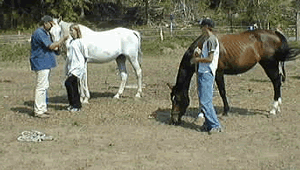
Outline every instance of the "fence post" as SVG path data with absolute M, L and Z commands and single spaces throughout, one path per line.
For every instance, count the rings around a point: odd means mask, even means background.
M 173 25 L 174 15 L 172 13 L 170 16 L 171 23 L 170 24 L 170 32 L 172 38 L 173 35 Z
M 161 40 L 162 42 L 164 38 L 163 35 L 163 30 L 161 26 L 160 27 L 160 34 Z
M 297 12 L 296 16 L 297 15 L 296 19 L 297 17 L 296 26 L 296 41 L 299 41 L 300 39 L 300 12 Z

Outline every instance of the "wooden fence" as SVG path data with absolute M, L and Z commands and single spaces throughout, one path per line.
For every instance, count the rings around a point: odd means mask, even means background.
M 0 35 L 0 45 L 3 44 L 1 45 L 6 44 L 11 44 L 15 43 L 16 44 L 25 43 L 29 43 L 30 41 L 30 39 L 31 35 L 27 35 L 17 34 L 15 35 Z
M 151 28 L 139 30 L 136 30 L 142 33 L 143 41 L 144 41 L 152 39 L 164 39 L 168 37 L 197 37 L 201 34 L 201 30 L 197 27 L 193 27 L 191 28 L 177 28 L 170 30 L 170 28 Z M 22 43 L 29 43 L 30 41 L 30 36 L 32 35 L 26 34 L 22 34 L 19 32 L 18 34 L 12 35 L 0 35 L 0 46 L 1 44 Z M 234 27 L 232 28 L 228 26 L 224 27 L 216 27 L 216 31 L 220 33 L 234 33 L 241 32 L 247 30 L 247 27 Z M 287 36 L 290 41 L 295 41 L 296 39 L 296 28 L 295 26 L 291 26 L 284 30 L 283 31 L 286 36 Z

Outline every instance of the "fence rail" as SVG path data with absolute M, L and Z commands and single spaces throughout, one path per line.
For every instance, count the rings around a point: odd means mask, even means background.
M 0 44 L 4 44 L 19 43 L 28 43 L 30 42 L 29 38 L 30 40 L 31 35 L 0 35 Z
M 141 32 L 143 39 L 143 40 L 158 39 L 174 36 L 172 37 L 195 37 L 195 38 L 200 35 L 201 31 L 200 31 L 199 27 L 194 27 L 192 28 L 177 28 L 170 30 L 170 28 L 152 28 L 137 30 L 137 31 Z M 23 43 L 29 43 L 31 35 L 25 34 L 19 34 L 21 33 L 14 35 L 0 35 L 0 44 Z M 234 33 L 241 32 L 247 30 L 247 27 L 235 27 L 231 28 L 230 26 L 226 26 L 224 27 L 218 27 L 217 26 L 216 31 L 220 33 Z M 288 38 L 289 40 L 294 41 L 296 40 L 296 27 L 294 26 L 290 26 L 290 27 L 284 30 L 283 31 Z

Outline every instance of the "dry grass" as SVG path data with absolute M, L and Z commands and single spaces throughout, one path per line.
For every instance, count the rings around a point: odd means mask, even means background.
M 265 74 L 259 66 L 240 76 L 226 76 L 226 82 L 228 94 L 232 108 L 231 116 L 220 119 L 226 130 L 224 134 L 208 135 L 195 130 L 201 125 L 203 120 L 194 121 L 190 115 L 184 118 L 185 123 L 180 126 L 172 126 L 165 124 L 168 119 L 170 109 L 169 90 L 165 83 L 174 83 L 177 74 L 177 70 L 184 50 L 173 50 L 168 54 L 157 56 L 150 56 L 144 53 L 142 66 L 143 70 L 144 96 L 140 99 L 133 98 L 137 89 L 125 89 L 123 98 L 116 100 L 112 99 L 120 83 L 115 62 L 104 64 L 89 64 L 89 86 L 91 94 L 90 104 L 85 105 L 80 113 L 70 113 L 64 109 L 67 104 L 66 91 L 63 86 L 62 63 L 53 71 L 51 77 L 49 110 L 56 113 L 51 119 L 43 120 L 30 116 L 32 111 L 34 82 L 35 75 L 29 69 L 29 63 L 26 61 L 16 64 L 1 62 L 0 67 L 1 74 L 0 79 L 0 120 L 0 169 L 6 170 L 17 169 L 81 170 L 116 169 L 242 169 L 299 169 L 300 165 L 299 102 L 299 60 L 286 64 L 288 78 L 283 87 L 283 96 L 282 115 L 270 119 L 266 116 L 269 109 L 273 94 L 272 86 Z M 34 129 L 53 136 L 56 140 L 38 143 L 20 143 L 16 139 L 22 131 Z M 190 90 L 191 103 L 187 115 L 196 114 L 198 104 L 194 80 Z M 135 74 L 128 64 L 129 78 L 129 84 L 136 84 Z M 221 98 L 217 95 L 214 102 L 218 111 L 222 111 Z M 155 120 L 147 118 L 154 113 L 158 116 Z

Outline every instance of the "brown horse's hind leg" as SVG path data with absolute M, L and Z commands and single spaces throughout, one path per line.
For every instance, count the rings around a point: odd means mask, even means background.
M 272 108 L 270 112 L 270 114 L 274 114 L 273 115 L 280 111 L 279 103 L 280 105 L 281 103 L 281 83 L 282 81 L 281 76 L 279 70 L 279 62 L 275 60 L 269 60 L 265 61 L 266 60 L 258 62 L 260 63 L 267 75 L 270 79 L 273 85 L 274 89 L 274 100 Z
M 222 73 L 217 72 L 216 74 L 216 78 L 215 79 L 218 87 L 219 93 L 223 101 L 224 106 L 224 110 L 223 115 L 226 115 L 227 116 L 230 109 L 229 106 L 226 95 L 225 85 L 224 78 L 224 74 Z

